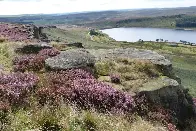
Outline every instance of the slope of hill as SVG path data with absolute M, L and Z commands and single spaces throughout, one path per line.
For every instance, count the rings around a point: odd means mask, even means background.
M 129 26 L 127 27 L 134 26 L 142 26 L 142 25 L 146 27 L 150 26 L 155 27 L 165 27 L 172 28 L 180 24 L 176 24 L 176 21 L 179 22 L 179 16 L 183 18 L 182 19 L 186 19 L 186 17 L 193 17 L 189 23 L 191 23 L 193 18 L 195 22 L 196 8 L 196 7 L 187 7 L 185 8 L 176 8 L 154 9 L 150 9 L 128 10 L 106 11 L 95 12 L 77 13 L 73 14 L 47 15 L 19 16 L 21 17 L 14 16 L 8 17 L 0 17 L 0 21 L 5 22 L 23 23 L 28 24 L 46 25 L 53 24 L 72 24 L 79 25 L 92 26 L 100 28 L 109 28 L 116 27 Z M 140 23 L 136 23 L 139 19 Z M 165 26 L 164 23 L 168 23 Z M 195 27 L 195 24 L 194 26 L 191 27 Z
M 23 41 L 17 42 L 5 37 L 0 39 L 0 110 L 0 114 L 1 130 L 9 131 L 12 130 L 44 130 L 48 131 L 75 130 L 95 130 L 100 131 L 104 130 L 109 131 L 117 130 L 132 131 L 142 131 L 144 130 L 155 131 L 159 130 L 164 131 L 173 131 L 195 129 L 195 109 L 194 100 L 185 88 L 180 84 L 180 79 L 176 77 L 172 70 L 172 65 L 170 61 L 163 56 L 151 50 L 141 49 L 145 47 L 151 49 L 158 49 L 160 43 L 128 43 L 115 41 L 99 31 L 94 30 L 94 33 L 87 28 L 74 26 L 59 26 L 57 27 L 37 28 L 42 29 L 39 35 L 44 35 L 48 39 L 48 43 L 26 42 Z M 173 50 L 165 44 L 162 50 L 166 52 Z M 178 51 L 182 48 L 188 51 L 185 53 L 195 53 L 195 50 L 190 50 L 182 46 Z M 17 25 L 7 24 L 11 27 Z M 17 26 L 22 28 L 22 25 Z

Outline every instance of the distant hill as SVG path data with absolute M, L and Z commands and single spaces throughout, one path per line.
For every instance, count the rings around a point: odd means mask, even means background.
M 130 9 L 124 10 L 100 11 L 96 12 L 83 12 L 79 13 L 77 12 L 69 14 L 53 14 L 47 15 L 43 14 L 33 15 L 8 16 L 0 16 L 0 22 L 20 23 L 27 24 L 47 25 L 58 24 L 67 24 L 82 25 L 95 27 L 100 28 L 124 27 L 140 26 L 151 27 L 149 26 L 158 27 L 165 27 L 172 28 L 176 27 L 177 24 L 175 23 L 180 21 L 180 25 L 187 25 L 186 16 L 187 17 L 195 17 L 188 20 L 192 20 L 195 21 L 196 11 L 196 7 L 194 6 L 192 7 L 168 8 L 156 8 L 148 9 L 128 10 Z M 192 21 L 187 22 L 189 23 L 189 27 L 195 24 L 190 24 L 193 22 Z M 186 24 L 183 24 L 182 21 L 186 23 Z M 151 24 L 151 23 L 155 23 L 156 24 Z M 183 20 L 180 19 L 182 18 Z

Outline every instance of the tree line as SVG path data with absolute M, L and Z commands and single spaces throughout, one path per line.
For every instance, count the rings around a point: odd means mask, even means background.
M 192 28 L 196 27 L 196 16 L 183 16 L 185 17 L 176 20 L 176 27 L 188 27 L 188 28 L 192 27 Z

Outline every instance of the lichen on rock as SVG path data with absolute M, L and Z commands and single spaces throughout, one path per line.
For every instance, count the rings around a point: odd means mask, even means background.
M 95 63 L 95 57 L 85 50 L 81 49 L 73 49 L 71 50 L 63 51 L 58 55 L 56 57 L 50 58 L 45 61 L 47 67 L 48 67 L 53 70 L 64 70 L 74 68 L 80 68 L 84 67 L 93 66 Z

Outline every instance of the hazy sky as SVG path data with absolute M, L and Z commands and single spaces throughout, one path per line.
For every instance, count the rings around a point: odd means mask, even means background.
M 71 12 L 88 11 L 104 10 L 119 9 L 126 9 L 147 8 L 154 8 L 175 7 L 179 7 L 196 6 L 196 0 L 0 0 L 0 15 L 6 15 L 27 14 L 31 14 L 42 13 L 46 14 L 55 13 L 62 13 Z

